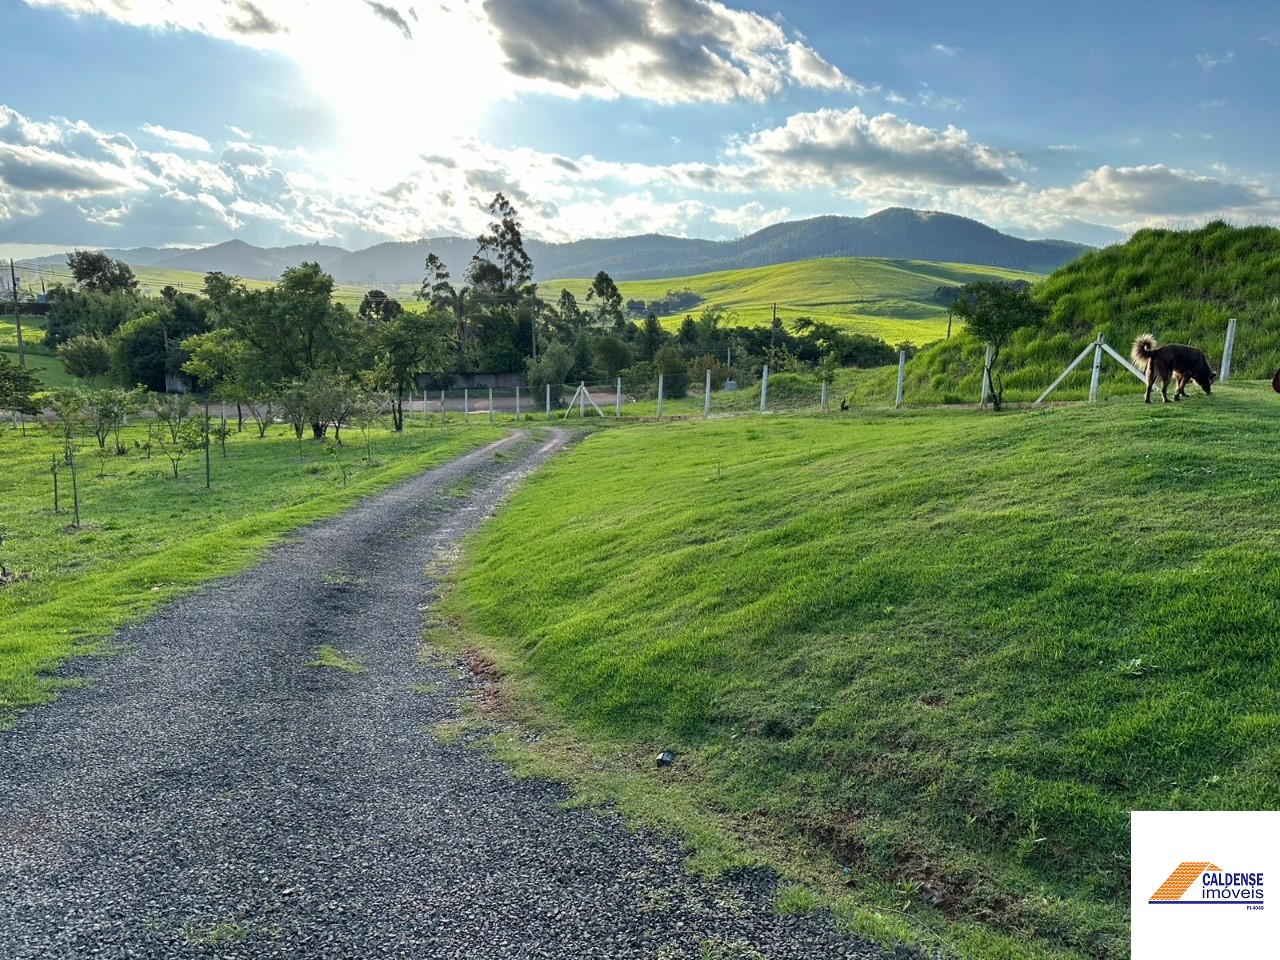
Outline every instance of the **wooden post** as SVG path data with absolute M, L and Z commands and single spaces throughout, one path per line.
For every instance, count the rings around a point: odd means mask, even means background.
M 762 373 L 761 400 L 760 412 L 763 414 L 767 411 L 767 400 L 768 378 L 769 369 L 767 362 L 763 367 Z
M 14 262 L 11 257 L 10 266 L 16 335 L 19 367 L 25 367 L 24 341 L 20 315 L 19 299 Z
M 990 371 L 993 350 L 992 345 L 987 344 L 983 370 L 982 387 L 981 407 L 985 409 L 992 386 L 990 379 Z
M 208 401 L 206 400 L 204 407 L 204 448 L 206 472 L 206 490 L 211 488 L 210 440 L 210 418 Z
M 664 377 L 663 373 L 659 373 L 657 404 L 657 417 L 660 421 L 663 411 Z
M 711 402 L 711 369 L 706 370 L 704 398 L 704 419 L 709 417 Z
M 1089 402 L 1096 402 L 1098 390 L 1102 357 L 1102 335 L 1099 333 L 1094 349 L 1094 357 L 1089 397 Z
M 901 408 L 904 402 L 905 372 L 906 355 L 905 350 L 900 350 L 898 375 L 895 405 L 896 408 Z
M 1223 357 L 1219 379 L 1221 382 L 1225 382 L 1229 379 L 1237 322 L 1236 317 L 1229 320 Z

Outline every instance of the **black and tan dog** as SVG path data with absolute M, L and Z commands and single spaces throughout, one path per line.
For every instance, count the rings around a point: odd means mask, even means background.
M 1150 404 L 1152 390 L 1156 380 L 1160 379 L 1162 399 L 1167 403 L 1170 399 L 1167 390 L 1171 376 L 1176 382 L 1175 400 L 1181 400 L 1185 395 L 1186 384 L 1190 380 L 1198 384 L 1208 396 L 1210 387 L 1216 376 L 1203 352 L 1196 348 L 1181 344 L 1170 344 L 1159 346 L 1155 337 L 1149 333 L 1142 335 L 1135 340 L 1131 354 L 1134 364 L 1146 372 L 1146 385 L 1145 402 Z

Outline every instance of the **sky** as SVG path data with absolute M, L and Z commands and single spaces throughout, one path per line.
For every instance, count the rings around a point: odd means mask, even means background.
M 491 219 L 486 206 L 499 190 L 516 205 L 527 236 L 554 241 L 649 232 L 727 240 L 781 221 L 831 214 L 863 216 L 893 205 L 947 211 L 981 220 L 1014 235 L 1110 244 L 1147 225 L 1189 227 L 1217 217 L 1237 223 L 1280 223 L 1280 131 L 1273 99 L 1280 86 L 1280 5 L 1258 2 L 983 2 L 727 2 L 698 0 L 0 0 L 6 42 L 0 89 L 0 255 L 29 255 L 74 247 L 201 246 L 236 238 L 264 246 L 322 242 L 355 249 L 390 240 L 479 233 Z

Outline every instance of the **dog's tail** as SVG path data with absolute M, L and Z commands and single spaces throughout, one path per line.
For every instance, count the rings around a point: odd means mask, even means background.
M 1145 333 L 1134 341 L 1131 353 L 1131 357 L 1136 366 L 1145 370 L 1150 357 L 1159 344 L 1153 334 Z

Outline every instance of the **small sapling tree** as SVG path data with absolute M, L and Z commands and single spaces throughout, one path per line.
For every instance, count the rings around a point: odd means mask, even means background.
M 107 373 L 111 367 L 112 355 L 111 347 L 106 340 L 92 334 L 83 334 L 68 339 L 57 347 L 57 354 L 68 373 L 83 380 L 92 388 L 97 378 Z
M 178 426 L 176 434 L 171 434 L 167 431 L 161 431 L 158 435 L 158 444 L 162 452 L 170 462 L 175 480 L 179 479 L 179 465 L 188 453 L 204 449 L 205 439 L 201 424 L 188 418 Z
M 1008 283 L 1000 281 L 980 281 L 966 285 L 952 306 L 953 313 L 965 321 L 968 332 L 991 347 L 990 362 L 984 367 L 984 375 L 990 387 L 994 411 L 1002 409 L 1003 383 L 997 365 L 1000 353 L 1017 330 L 1042 322 L 1047 315 L 1047 309 L 1031 297 L 1029 286 L 1023 283 Z

